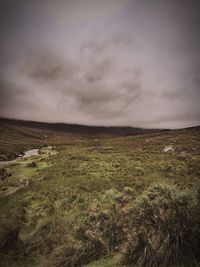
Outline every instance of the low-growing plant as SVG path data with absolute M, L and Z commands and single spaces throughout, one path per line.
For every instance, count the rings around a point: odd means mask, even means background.
M 119 258 L 120 263 L 125 264 L 135 264 L 138 266 L 146 266 L 150 267 L 157 266 L 196 266 L 197 261 L 199 260 L 200 236 L 200 224 L 199 207 L 196 195 L 192 194 L 188 191 L 180 191 L 176 186 L 160 185 L 153 185 L 138 198 L 130 211 L 130 229 L 132 229 L 129 235 L 129 239 L 124 248 L 123 252 Z
M 37 167 L 37 163 L 34 161 L 33 161 L 29 163 L 28 162 L 27 167 L 32 168 L 33 168 Z
M 81 243 L 77 241 L 75 242 L 71 242 L 62 246 L 55 248 L 52 254 L 48 263 L 48 266 L 53 267 L 69 267 L 82 266 L 91 262 L 99 259 L 107 254 L 107 249 L 105 244 L 102 239 L 90 233 L 90 238 L 85 242 L 81 244 Z

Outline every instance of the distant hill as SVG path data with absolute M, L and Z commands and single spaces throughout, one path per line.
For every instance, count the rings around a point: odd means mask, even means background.
M 93 126 L 89 126 L 72 124 L 58 123 L 49 123 L 32 121 L 28 121 L 12 119 L 0 118 L 0 124 L 14 126 L 23 127 L 52 131 L 56 131 L 63 132 L 81 134 L 93 135 L 100 134 L 107 134 L 119 136 L 134 135 L 149 133 L 157 131 L 165 131 L 162 129 L 147 129 L 131 127 L 115 127 Z

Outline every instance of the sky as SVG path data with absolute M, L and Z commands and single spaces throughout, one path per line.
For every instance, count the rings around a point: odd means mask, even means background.
M 0 0 L 0 117 L 49 122 L 59 122 L 91 125 L 114 126 L 133 126 L 147 128 L 180 128 L 200 125 L 200 4 L 199 0 L 55 0 Z

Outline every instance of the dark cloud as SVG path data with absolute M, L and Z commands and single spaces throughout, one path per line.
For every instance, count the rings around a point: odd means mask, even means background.
M 86 80 L 86 82 L 91 84 L 99 82 L 106 76 L 110 74 L 111 73 L 109 73 L 112 66 L 113 62 L 111 59 L 107 58 L 108 59 L 102 60 L 99 62 L 94 62 L 88 61 L 90 62 L 89 67 L 84 76 Z M 95 55 L 96 54 L 92 55 L 95 56 Z
M 1 94 L 0 103 L 0 112 L 2 116 L 9 117 L 14 117 L 19 114 L 24 114 L 22 113 L 30 114 L 33 112 L 37 112 L 40 110 L 40 106 L 34 94 L 29 91 L 24 87 L 22 85 L 18 86 L 14 83 L 7 81 L 0 80 L 0 96 Z M 14 114 L 16 115 L 14 116 L 8 116 L 9 113 Z
M 47 121 L 56 121 L 102 125 L 127 125 L 149 127 L 179 127 L 192 125 L 200 123 L 200 109 L 198 104 L 200 96 L 200 59 L 199 55 L 200 41 L 199 29 L 200 21 L 199 1 L 171 0 L 167 1 L 127 0 L 123 2 L 118 0 L 98 1 L 85 0 L 84 5 L 81 0 L 53 1 L 47 0 L 37 1 L 29 0 L 1 1 L 0 24 L 0 116 Z
M 29 51 L 29 55 L 28 53 L 23 61 L 20 71 L 26 75 L 31 79 L 36 82 L 41 83 L 54 83 L 61 80 L 66 79 L 72 79 L 75 74 L 78 70 L 78 66 L 75 63 L 68 61 L 63 60 L 61 55 L 55 53 L 54 51 L 45 50 L 39 51 Z

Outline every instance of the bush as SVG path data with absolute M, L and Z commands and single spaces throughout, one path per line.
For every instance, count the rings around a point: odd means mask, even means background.
M 27 164 L 27 167 L 32 168 L 33 168 L 37 167 L 37 163 L 35 161 L 31 161 L 33 162 Z
M 140 266 L 146 266 L 150 267 L 157 266 L 172 266 L 176 265 L 183 266 L 195 266 L 200 257 L 199 255 L 200 241 L 200 231 L 199 227 L 200 223 L 199 214 L 199 205 L 197 197 L 193 196 L 187 192 L 182 192 L 174 186 L 160 185 L 153 185 L 140 196 L 136 201 L 130 212 L 131 231 L 129 235 L 129 238 L 119 259 L 120 263 L 125 264 L 136 264 Z
M 0 169 L 0 179 L 4 180 L 9 177 L 12 176 L 12 171 L 8 168 L 4 168 Z
M 21 209 L 17 209 L 10 214 L 9 215 L 9 220 L 2 220 L 2 221 L 0 225 L 0 252 L 10 252 L 8 251 L 14 248 L 15 250 L 17 246 L 20 242 L 19 233 L 22 227 L 22 226 L 24 219 L 25 214 L 25 210 L 20 208 Z
M 1 226 L 0 233 L 0 250 L 2 251 L 6 251 L 14 246 L 18 240 L 20 228 L 21 228 L 21 225 L 17 223 L 18 224 L 12 225 L 8 225 L 4 227 Z
M 105 245 L 103 241 L 97 237 L 93 236 L 88 242 L 81 245 L 80 244 L 80 243 L 68 245 L 67 244 L 57 248 L 53 251 L 51 258 L 48 264 L 48 266 L 55 267 L 67 267 L 82 266 L 100 258 L 106 255 L 107 254 L 107 250 Z

